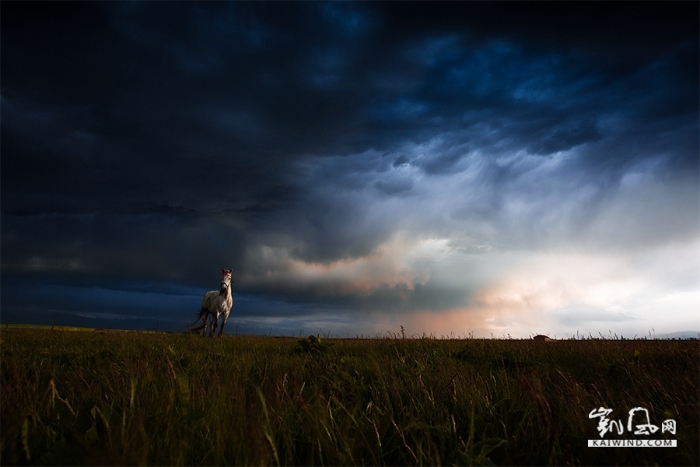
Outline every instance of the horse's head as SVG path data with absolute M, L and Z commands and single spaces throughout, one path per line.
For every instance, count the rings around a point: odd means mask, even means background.
M 220 290 L 223 294 L 224 293 L 231 287 L 232 281 L 232 269 L 223 269 L 222 267 L 222 272 Z

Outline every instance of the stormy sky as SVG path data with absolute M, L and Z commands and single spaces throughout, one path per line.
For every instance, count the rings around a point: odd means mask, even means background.
M 496 336 L 645 334 L 700 330 L 699 64 L 698 3 L 404 3 L 2 2 L 1 13 L 1 207 L 2 321 L 181 331 L 193 320 L 206 290 L 217 289 L 222 268 L 233 268 L 234 302 L 226 333 L 374 335 L 405 329 L 407 334 Z

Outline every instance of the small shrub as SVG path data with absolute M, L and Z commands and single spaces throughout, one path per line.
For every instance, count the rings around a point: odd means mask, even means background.
M 294 350 L 297 353 L 309 353 L 315 355 L 319 355 L 325 353 L 329 347 L 335 344 L 331 343 L 323 342 L 321 338 L 313 335 L 309 335 L 308 340 L 303 339 L 298 341 L 297 345 Z

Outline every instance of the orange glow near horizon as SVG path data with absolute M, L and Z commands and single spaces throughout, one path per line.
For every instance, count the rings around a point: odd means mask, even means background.
M 597 328 L 609 326 L 605 321 L 640 321 L 638 327 L 654 313 L 652 306 L 662 307 L 666 291 L 654 275 L 661 265 L 666 265 L 663 274 L 668 272 L 667 255 L 658 251 L 645 257 L 618 255 L 597 255 L 566 252 L 557 253 L 525 252 L 511 253 L 468 254 L 450 249 L 447 239 L 430 239 L 411 242 L 399 237 L 386 243 L 367 256 L 324 263 L 307 262 L 290 257 L 287 250 L 268 250 L 267 257 L 274 257 L 279 267 L 265 278 L 290 287 L 312 287 L 321 295 L 367 297 L 381 288 L 393 289 L 404 298 L 405 309 L 391 312 L 379 310 L 372 317 L 374 330 L 380 334 L 403 327 L 411 334 L 499 337 L 510 334 L 521 337 L 533 334 L 565 331 L 573 334 L 577 329 L 567 329 L 556 313 L 575 314 L 574 322 L 603 321 Z M 430 286 L 432 280 L 455 288 L 464 287 L 464 302 L 431 309 L 417 309 L 411 305 L 411 293 L 417 285 Z M 699 303 L 698 294 L 685 294 L 684 299 Z M 488 268 L 496 271 L 490 275 L 481 273 Z M 678 258 L 678 251 L 672 250 L 669 255 Z

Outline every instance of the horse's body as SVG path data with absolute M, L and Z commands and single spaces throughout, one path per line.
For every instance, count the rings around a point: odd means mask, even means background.
M 201 324 L 191 329 L 191 331 L 198 331 L 203 328 L 203 334 L 206 335 L 208 321 L 210 314 L 212 317 L 211 329 L 209 334 L 213 337 L 218 324 L 218 317 L 222 316 L 222 323 L 218 335 L 221 336 L 233 304 L 233 300 L 231 292 L 231 286 L 233 282 L 231 280 L 232 270 L 222 269 L 221 284 L 219 291 L 209 291 L 204 296 L 198 318 L 203 320 Z

